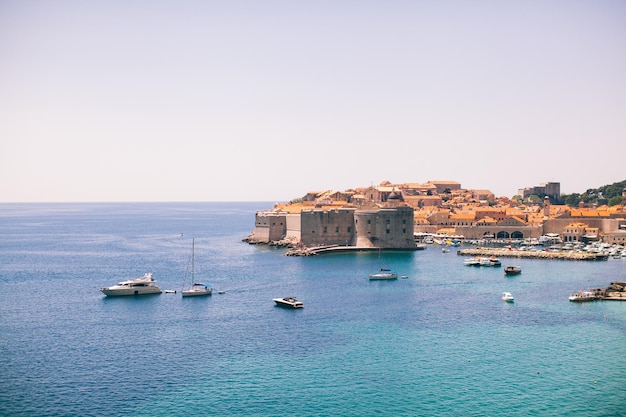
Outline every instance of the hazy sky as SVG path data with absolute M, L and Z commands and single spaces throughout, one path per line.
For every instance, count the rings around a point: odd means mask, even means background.
M 514 196 L 519 188 L 557 181 L 565 194 L 626 180 L 626 1 L 587 0 L 461 1 L 432 0 L 236 1 L 127 1 L 1 0 L 0 5 L 0 201 L 287 201 L 312 191 L 341 190 L 388 181 L 395 183 L 453 179 L 466 188 L 489 189 L 498 195 Z

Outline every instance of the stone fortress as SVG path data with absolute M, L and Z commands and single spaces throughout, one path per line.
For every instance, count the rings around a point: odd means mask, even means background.
M 560 184 L 552 182 L 519 190 L 521 200 L 511 200 L 505 197 L 496 198 L 489 190 L 466 190 L 456 181 L 429 181 L 425 183 L 394 184 L 386 181 L 378 185 L 342 191 L 309 192 L 301 199 L 283 204 L 276 204 L 273 209 L 256 212 L 254 229 L 245 240 L 250 243 L 270 244 L 303 248 L 334 246 L 350 248 L 377 248 L 403 250 L 416 249 L 415 236 L 427 234 L 464 239 L 483 239 L 506 240 L 538 239 L 549 234 L 556 234 L 565 242 L 578 242 L 602 240 L 608 243 L 626 245 L 626 188 L 623 193 L 621 205 L 610 207 L 572 207 L 552 204 L 560 195 Z M 536 204 L 527 200 L 529 195 L 544 195 L 543 201 Z

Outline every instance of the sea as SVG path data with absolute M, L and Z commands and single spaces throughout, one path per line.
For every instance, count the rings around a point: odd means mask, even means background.
M 381 263 L 407 277 L 392 281 L 369 281 L 368 274 L 379 267 L 378 253 L 347 253 L 305 257 L 285 256 L 286 249 L 242 242 L 254 228 L 255 211 L 273 208 L 271 202 L 207 202 L 199 203 L 0 203 L 0 416 L 560 416 L 626 416 L 626 301 L 568 302 L 568 296 L 581 289 L 605 287 L 614 281 L 626 281 L 626 259 L 579 261 L 502 258 L 503 267 L 468 267 L 454 249 L 444 254 L 436 244 L 414 252 L 381 252 Z M 148 296 L 107 297 L 98 289 L 152 271 L 160 289 L 177 291 Z M 195 277 L 214 288 L 211 297 L 180 297 L 194 239 L 195 243 Z M 302 310 L 277 307 L 271 299 L 293 295 L 304 302 Z M 521 265 L 523 274 L 507 278 L 502 269 L 509 264 Z M 513 292 L 515 303 L 502 303 L 501 292 Z

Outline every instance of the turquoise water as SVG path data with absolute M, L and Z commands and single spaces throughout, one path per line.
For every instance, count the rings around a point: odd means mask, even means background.
M 536 415 L 624 416 L 626 372 L 626 302 L 569 303 L 566 297 L 578 289 L 607 286 L 611 281 L 626 280 L 626 259 L 597 262 L 528 260 L 502 261 L 522 265 L 523 274 L 505 278 L 503 268 L 467 267 L 455 252 L 443 253 L 435 247 L 412 253 L 383 253 L 383 263 L 409 278 L 388 282 L 367 280 L 367 274 L 378 267 L 378 254 L 342 254 L 300 258 L 283 256 L 284 251 L 240 242 L 254 228 L 254 212 L 272 207 L 271 203 L 158 203 L 150 204 L 2 204 L 0 212 L 0 416 L 195 415 L 236 416 L 449 416 Z M 179 293 L 140 297 L 105 298 L 98 288 L 152 271 L 162 289 L 181 289 L 193 236 L 196 243 L 196 274 L 215 288 L 212 297 L 183 299 Z M 293 294 L 305 302 L 304 310 L 277 308 L 270 299 Z M 501 303 L 500 293 L 508 290 L 516 296 L 515 304 Z

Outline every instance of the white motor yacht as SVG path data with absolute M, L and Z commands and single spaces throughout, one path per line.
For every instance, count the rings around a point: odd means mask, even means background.
M 294 297 L 286 297 L 282 298 L 274 298 L 273 300 L 276 304 L 278 306 L 290 307 L 295 308 L 302 308 L 304 307 L 303 302 L 298 300 Z
M 100 288 L 100 290 L 107 296 L 120 296 L 135 295 L 158 294 L 162 292 L 162 291 L 155 283 L 152 272 L 150 272 L 141 277 L 120 282 L 116 285 Z
M 502 300 L 506 302 L 510 302 L 510 303 L 514 302 L 514 296 L 509 292 L 503 292 L 502 295 Z

